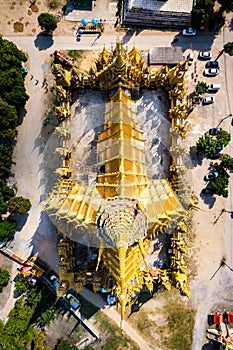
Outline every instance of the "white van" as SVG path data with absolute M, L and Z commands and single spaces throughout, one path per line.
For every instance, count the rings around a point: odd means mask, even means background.
M 189 53 L 188 56 L 188 65 L 192 65 L 193 61 L 194 61 L 194 57 L 193 53 Z
M 208 84 L 208 92 L 217 92 L 221 87 L 221 85 L 219 84 Z

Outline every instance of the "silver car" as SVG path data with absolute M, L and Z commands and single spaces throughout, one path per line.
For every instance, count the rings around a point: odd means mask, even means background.
M 213 97 L 205 97 L 204 99 L 203 97 L 202 104 L 204 105 L 211 104 L 215 102 L 215 98 Z
M 199 53 L 198 57 L 202 59 L 208 60 L 212 58 L 212 53 L 210 52 L 203 51 L 199 52 Z

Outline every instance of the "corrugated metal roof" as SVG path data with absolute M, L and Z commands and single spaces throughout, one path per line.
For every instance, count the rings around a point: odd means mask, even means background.
M 149 65 L 168 64 L 176 64 L 180 61 L 185 60 L 185 58 L 183 54 L 183 51 L 181 47 L 155 47 L 150 50 L 149 55 Z

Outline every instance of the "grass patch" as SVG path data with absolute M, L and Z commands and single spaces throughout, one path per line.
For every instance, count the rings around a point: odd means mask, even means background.
M 84 51 L 85 50 L 71 50 L 69 51 L 68 52 L 68 56 L 77 60 L 83 59 L 82 58 Z
M 98 327 L 103 334 L 102 338 L 103 340 L 103 344 L 101 344 L 101 349 L 104 350 L 119 350 L 124 349 L 139 350 L 137 346 L 136 346 L 134 342 L 121 333 L 120 329 L 109 320 L 106 316 L 101 313 L 101 311 L 98 311 L 95 315 L 95 317 L 98 323 Z M 90 345 L 87 349 L 93 349 Z
M 160 343 L 161 347 L 167 350 L 192 350 L 193 335 L 193 331 L 195 319 L 195 310 L 189 307 L 183 302 L 179 299 L 171 298 L 169 302 L 164 307 L 163 311 L 167 319 L 167 334 L 165 334 L 163 327 L 159 327 L 159 333 L 163 335 L 162 339 Z

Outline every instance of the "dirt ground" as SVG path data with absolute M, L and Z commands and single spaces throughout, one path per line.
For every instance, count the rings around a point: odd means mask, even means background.
M 64 36 L 73 34 L 73 32 L 77 30 L 78 22 L 70 20 L 65 20 L 62 16 L 62 8 L 66 5 L 67 1 L 65 0 L 56 0 L 59 6 L 55 9 L 51 9 L 48 5 L 51 0 L 34 0 L 36 1 L 28 0 L 0 0 L 1 11 L 0 18 L 0 35 L 10 36 L 19 35 L 29 35 L 33 36 L 37 35 L 42 31 L 38 24 L 37 18 L 40 13 L 47 12 L 51 14 L 55 15 L 58 20 L 58 25 L 55 31 L 54 30 L 54 35 L 62 35 Z M 107 21 L 104 25 L 104 29 L 105 33 L 114 30 L 114 26 L 111 21 Z

